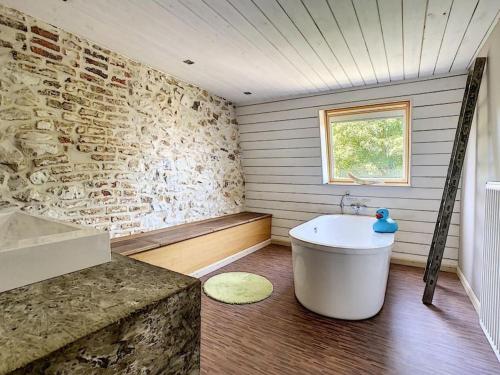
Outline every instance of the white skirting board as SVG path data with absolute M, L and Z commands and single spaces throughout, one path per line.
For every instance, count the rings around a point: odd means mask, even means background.
M 248 255 L 271 244 L 271 239 L 264 241 L 230 256 L 208 266 L 193 272 L 189 275 L 193 277 L 199 278 L 212 272 Z
M 427 263 L 427 257 L 425 256 L 409 254 L 399 253 L 394 253 L 393 251 L 391 258 L 391 263 L 416 267 L 425 268 Z M 441 271 L 448 272 L 456 273 L 457 265 L 457 261 L 448 259 L 443 259 L 441 266 Z
M 468 296 L 478 315 L 479 315 L 480 309 L 480 304 L 479 300 L 472 289 L 469 283 L 465 277 L 463 273 L 459 267 L 457 267 L 457 275 L 462 284 L 464 288 L 466 293 Z

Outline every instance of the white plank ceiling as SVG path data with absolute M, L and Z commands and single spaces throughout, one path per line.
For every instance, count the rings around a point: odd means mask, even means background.
M 483 40 L 499 18 L 500 0 L 66 0 L 0 0 L 3 4 L 14 8 L 93 41 L 101 45 L 227 98 L 240 105 L 282 97 L 428 76 L 450 72 L 462 72 L 469 66 Z M 182 62 L 188 58 L 196 63 L 188 66 Z M 253 94 L 245 95 L 246 90 Z

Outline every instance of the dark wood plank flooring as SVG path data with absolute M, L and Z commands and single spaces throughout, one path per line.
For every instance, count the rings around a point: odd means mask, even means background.
M 332 319 L 320 316 L 305 309 L 295 300 L 290 249 L 286 247 L 271 245 L 215 272 L 238 271 L 254 272 L 269 278 L 274 285 L 273 295 L 265 301 L 251 305 L 235 306 L 219 303 L 203 295 L 202 305 L 201 374 L 287 374 L 500 374 L 500 365 L 479 326 L 477 316 L 456 275 L 449 273 L 441 273 L 434 301 L 434 306 L 429 307 L 420 303 L 424 286 L 422 281 L 423 269 L 392 264 L 385 306 L 377 316 L 369 320 L 352 322 Z

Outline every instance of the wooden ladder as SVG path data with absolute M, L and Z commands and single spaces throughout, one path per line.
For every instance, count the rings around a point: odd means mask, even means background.
M 448 232 L 452 217 L 456 196 L 458 189 L 470 131 L 478 97 L 486 58 L 476 58 L 473 69 L 469 72 L 456 131 L 454 143 L 444 188 L 439 212 L 436 224 L 430 249 L 424 276 L 424 280 L 426 284 L 422 300 L 424 304 L 432 304 L 434 293 L 445 248 Z

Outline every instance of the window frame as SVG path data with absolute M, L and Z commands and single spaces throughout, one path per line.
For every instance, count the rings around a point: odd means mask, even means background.
M 380 180 L 380 184 L 376 184 L 373 186 L 411 186 L 411 120 L 411 100 L 400 100 L 402 101 L 388 102 L 357 106 L 333 108 L 320 111 L 320 124 L 323 183 L 327 184 L 342 185 L 361 185 L 349 178 L 334 178 L 333 146 L 331 137 L 330 118 L 334 116 L 357 115 L 355 114 L 371 113 L 402 109 L 404 112 L 404 123 L 405 127 L 404 134 L 404 148 L 403 152 L 404 174 L 403 178 L 399 179 L 383 178 L 371 178 L 368 180 Z M 363 185 L 367 187 L 372 185 Z

